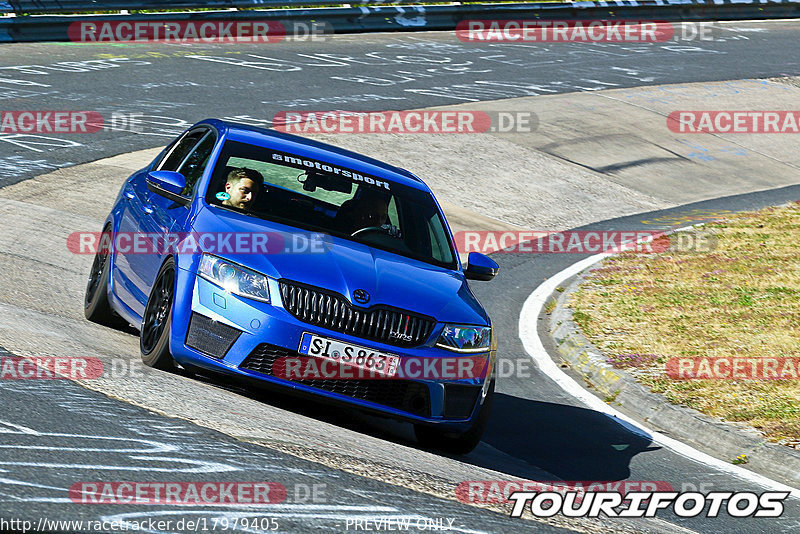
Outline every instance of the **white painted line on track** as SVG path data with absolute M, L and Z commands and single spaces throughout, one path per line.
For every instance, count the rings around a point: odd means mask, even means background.
M 557 384 L 564 391 L 584 404 L 589 408 L 604 414 L 630 431 L 648 438 L 655 443 L 691 460 L 772 491 L 789 491 L 792 497 L 800 499 L 800 490 L 773 480 L 764 476 L 718 459 L 679 441 L 652 430 L 614 409 L 599 398 L 590 393 L 558 367 L 548 354 L 542 343 L 537 330 L 538 319 L 547 299 L 559 285 L 573 276 L 612 255 L 611 253 L 600 253 L 592 256 L 578 262 L 552 276 L 536 288 L 529 296 L 523 305 L 519 319 L 519 334 L 524 350 L 536 363 L 542 372 Z M 688 226 L 675 231 L 686 230 Z

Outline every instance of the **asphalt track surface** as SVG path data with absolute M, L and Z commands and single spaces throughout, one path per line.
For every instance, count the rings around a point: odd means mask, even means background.
M 173 528 L 149 528 L 145 531 L 173 531 L 181 518 L 204 518 L 210 530 L 218 522 L 220 532 L 224 521 L 246 520 L 274 518 L 281 532 L 344 532 L 346 519 L 377 519 L 451 525 L 454 531 L 471 532 L 525 531 L 521 525 L 508 524 L 504 516 L 339 471 L 238 440 L 179 420 L 171 420 L 84 389 L 75 384 L 58 381 L 19 381 L 3 386 L 3 419 L 0 423 L 4 449 L 15 451 L 13 455 L 3 454 L 1 483 L 3 501 L 0 516 L 7 519 L 41 517 L 51 519 L 128 521 L 130 525 L 151 518 L 172 522 Z M 117 480 L 145 482 L 172 481 L 204 483 L 211 479 L 223 483 L 286 480 L 287 499 L 279 504 L 209 507 L 152 505 L 74 504 L 63 490 L 76 482 L 109 480 L 109 473 L 115 473 Z M 569 532 L 548 526 L 542 532 Z
M 401 34 L 339 35 L 323 42 L 290 41 L 274 44 L 222 44 L 212 45 L 44 43 L 38 44 L 3 44 L 0 71 L 0 106 L 10 110 L 93 110 L 108 118 L 113 112 L 143 114 L 144 130 L 138 136 L 116 131 L 67 136 L 0 134 L 0 186 L 63 166 L 166 143 L 187 126 L 205 117 L 228 117 L 256 125 L 269 126 L 276 112 L 291 110 L 379 110 L 408 109 L 514 97 L 674 83 L 773 77 L 800 71 L 796 22 L 763 23 L 720 24 L 712 28 L 713 41 L 685 40 L 657 44 L 571 43 L 537 44 L 499 43 L 485 44 L 461 42 L 448 32 Z
M 0 133 L 0 186 L 55 169 L 119 153 L 162 145 L 193 122 L 207 116 L 230 117 L 266 126 L 275 112 L 290 109 L 405 109 L 520 96 L 666 83 L 767 77 L 800 74 L 796 22 L 718 30 L 729 37 L 712 42 L 638 47 L 616 45 L 480 46 L 461 43 L 446 34 L 340 36 L 324 43 L 288 42 L 280 45 L 210 46 L 132 45 L 128 46 L 35 44 L 3 46 L 0 74 L 4 110 L 73 109 L 143 113 L 145 132 L 104 131 L 90 136 L 23 136 Z M 280 480 L 291 490 L 284 507 L 266 510 L 192 509 L 209 517 L 277 517 L 281 531 L 344 530 L 346 517 L 455 518 L 457 527 L 469 532 L 560 531 L 558 526 L 521 520 L 403 488 L 369 476 L 357 476 L 273 450 L 243 442 L 181 420 L 170 419 L 61 381 L 19 381 L 0 384 L 2 446 L 0 468 L 0 518 L 90 519 L 130 514 L 131 521 L 155 515 L 178 518 L 190 513 L 183 507 L 73 505 L 63 489 L 81 480 Z M 679 490 L 711 483 L 716 491 L 763 491 L 758 487 L 705 466 L 642 438 L 579 404 L 533 368 L 531 378 L 511 377 L 499 381 L 493 414 L 481 449 L 462 459 L 440 458 L 442 472 L 459 462 L 500 472 L 511 478 L 546 480 L 591 480 L 666 481 Z M 518 339 L 517 320 L 523 301 L 540 282 L 583 257 L 576 255 L 500 255 L 501 273 L 493 283 L 475 283 L 472 287 L 496 322 L 501 358 L 513 363 L 527 358 Z M 681 519 L 664 514 L 658 521 L 574 522 L 579 530 L 735 532 L 794 532 L 800 529 L 800 506 L 791 499 L 781 519 Z M 594 229 L 655 229 L 642 220 L 679 218 L 697 208 L 713 211 L 752 209 L 800 198 L 800 186 L 721 199 L 590 225 Z M 306 416 L 395 443 L 407 444 L 407 432 L 303 403 L 291 407 Z M 313 484 L 326 484 L 326 498 L 314 503 L 291 494 Z M 287 406 L 278 396 L 263 397 L 264 410 Z M 215 380 L 204 380 L 207 389 L 225 387 L 244 396 L 245 392 Z

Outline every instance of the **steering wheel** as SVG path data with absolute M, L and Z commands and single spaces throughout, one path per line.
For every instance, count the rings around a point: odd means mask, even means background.
M 351 238 L 361 234 L 373 231 L 384 231 L 384 228 L 381 226 L 372 226 L 368 227 L 362 228 L 356 231 L 351 234 Z

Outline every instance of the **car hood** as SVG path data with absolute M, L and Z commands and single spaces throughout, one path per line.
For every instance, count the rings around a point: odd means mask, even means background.
M 318 237 L 314 251 L 276 253 L 270 248 L 269 254 L 245 254 L 227 251 L 209 251 L 277 279 L 287 279 L 340 293 L 353 302 L 352 293 L 357 289 L 366 290 L 371 297 L 366 304 L 355 304 L 366 307 L 383 304 L 430 316 L 441 322 L 472 324 L 489 324 L 488 316 L 469 289 L 466 281 L 461 273 L 326 234 L 321 247 Z M 288 245 L 294 240 L 298 250 L 303 250 L 303 243 L 312 243 L 316 233 L 214 207 L 203 209 L 193 223 L 193 231 L 217 233 L 234 232 L 277 232 L 269 235 L 271 240 Z

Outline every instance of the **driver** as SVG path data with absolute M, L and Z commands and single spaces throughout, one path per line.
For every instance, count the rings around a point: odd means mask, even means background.
M 390 196 L 371 190 L 365 190 L 363 194 L 357 199 L 351 199 L 342 204 L 339 210 L 338 218 L 343 232 L 351 235 L 355 232 L 362 229 L 372 227 L 380 227 L 389 223 L 388 213 L 388 207 L 390 200 Z
M 386 195 L 370 194 L 366 194 L 362 201 L 360 217 L 356 217 L 360 228 L 382 226 L 388 222 L 388 209 L 389 199 Z
M 234 169 L 228 173 L 224 191 L 229 197 L 222 202 L 223 205 L 241 209 L 247 209 L 252 204 L 259 191 L 264 178 L 258 171 L 244 167 Z

